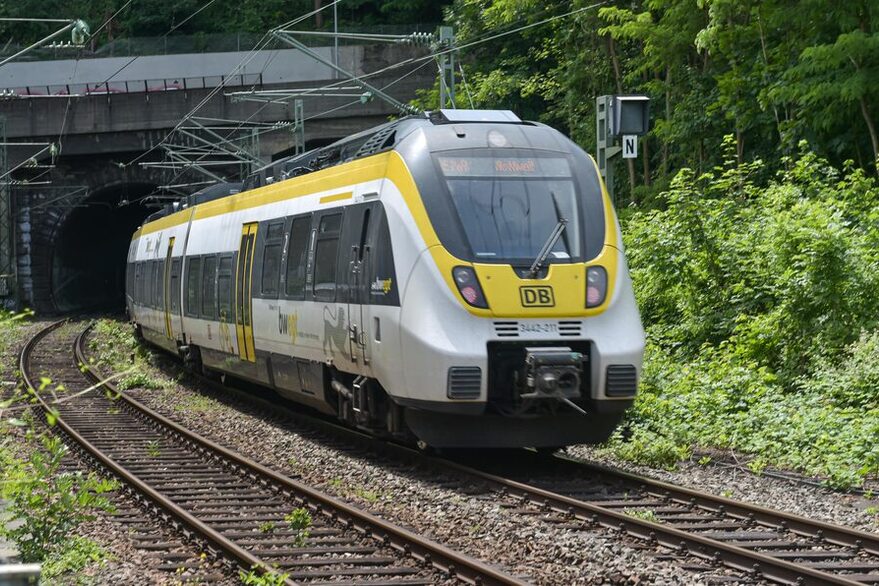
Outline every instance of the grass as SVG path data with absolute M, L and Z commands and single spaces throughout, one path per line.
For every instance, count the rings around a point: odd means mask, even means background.
M 146 449 L 147 453 L 150 457 L 155 458 L 160 457 L 161 453 L 158 440 L 152 440 L 147 443 Z
M 239 574 L 239 578 L 242 584 L 246 586 L 282 586 L 290 575 L 286 573 L 281 573 L 274 569 L 261 573 L 255 567 L 249 571 L 240 570 Z
M 58 584 L 73 585 L 87 584 L 91 581 L 81 573 L 87 566 L 102 566 L 113 558 L 107 551 L 94 541 L 84 537 L 74 535 L 65 540 L 64 546 L 51 553 L 42 564 L 41 571 L 41 583 L 48 585 Z
M 381 493 L 358 486 L 346 486 L 344 480 L 338 476 L 328 481 L 329 486 L 337 490 L 344 495 L 349 497 L 353 496 L 370 503 L 377 503 L 382 497 Z
M 131 327 L 126 323 L 109 319 L 102 319 L 97 321 L 88 342 L 92 356 L 93 364 L 106 374 L 128 372 L 116 382 L 121 391 L 138 388 L 162 390 L 171 388 L 175 381 L 169 378 L 156 374 L 153 367 L 156 357 L 151 351 L 137 341 Z
M 370 503 L 374 503 L 380 500 L 381 495 L 373 491 L 358 487 L 354 489 L 353 494 L 362 499 Z
M 624 509 L 623 513 L 628 516 L 634 518 L 655 523 L 661 523 L 662 521 L 653 510 L 647 509 Z
M 215 411 L 221 409 L 221 404 L 214 399 L 198 394 L 189 394 L 180 397 L 173 407 L 175 411 L 180 412 L 189 411 L 203 413 Z

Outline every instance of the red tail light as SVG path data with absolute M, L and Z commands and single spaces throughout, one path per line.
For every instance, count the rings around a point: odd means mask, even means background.
M 488 304 L 483 293 L 477 277 L 472 267 L 459 266 L 453 269 L 453 278 L 460 294 L 465 300 L 469 304 L 474 307 L 488 309 Z

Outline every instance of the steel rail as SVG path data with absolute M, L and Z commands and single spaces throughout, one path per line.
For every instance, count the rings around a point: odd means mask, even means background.
M 487 586 L 491 585 L 526 586 L 527 582 L 503 572 L 476 559 L 427 539 L 301 483 L 239 454 L 180 425 L 146 406 L 101 377 L 89 363 L 83 348 L 84 340 L 93 324 L 90 324 L 77 338 L 75 349 L 77 359 L 84 373 L 96 384 L 117 396 L 135 411 L 209 452 L 248 472 L 261 481 L 268 481 L 332 511 L 338 516 L 348 519 L 355 529 L 379 539 L 389 546 L 435 568 L 451 577 L 456 577 L 468 583 Z M 257 560 L 259 567 L 265 567 L 263 562 Z
M 699 558 L 718 561 L 730 568 L 783 584 L 812 585 L 829 584 L 850 586 L 863 583 L 693 533 L 633 516 L 458 463 L 445 458 L 430 455 L 410 447 L 385 441 L 325 419 L 281 407 L 288 416 L 307 425 L 366 444 L 380 452 L 430 464 L 435 467 L 477 478 L 510 494 L 588 523 L 626 532 L 631 536 L 680 551 L 686 551 Z M 581 466 L 597 474 L 649 487 L 659 496 L 729 514 L 744 520 L 752 520 L 769 527 L 780 527 L 804 536 L 823 538 L 830 542 L 879 554 L 879 537 L 868 533 L 746 503 L 708 494 L 606 467 L 587 463 L 561 456 L 553 456 L 571 466 Z M 197 375 L 204 383 L 223 392 L 232 392 L 246 401 L 259 404 L 277 414 L 278 404 L 243 391 L 224 386 L 208 378 Z
M 676 549 L 684 549 L 696 556 L 706 559 L 715 559 L 734 569 L 761 575 L 766 579 L 786 584 L 809 585 L 833 584 L 838 585 L 853 585 L 862 583 L 807 567 L 679 529 L 636 517 L 537 487 L 446 460 L 441 460 L 442 466 L 472 475 L 506 490 L 510 494 L 531 500 L 559 512 L 568 514 L 591 523 L 618 529 L 636 537 Z M 747 505 L 737 504 L 741 510 Z
M 793 514 L 702 492 L 593 463 L 581 461 L 565 455 L 553 456 L 559 463 L 606 476 L 616 477 L 628 482 L 641 484 L 649 488 L 657 495 L 671 498 L 682 503 L 694 504 L 704 508 L 744 519 L 749 519 L 768 527 L 783 527 L 803 536 L 817 537 L 838 545 L 863 549 L 874 555 L 879 556 L 879 535 L 869 533 L 817 520 L 812 520 Z
M 264 572 L 271 571 L 263 561 L 224 537 L 219 533 L 196 518 L 111 459 L 80 434 L 56 413 L 55 417 L 56 425 L 75 442 L 79 444 L 93 457 L 125 483 L 144 495 L 156 505 L 169 513 L 177 520 L 246 569 L 258 568 Z M 53 323 L 36 334 L 26 343 L 20 354 L 19 365 L 20 371 L 25 383 L 37 399 L 45 414 L 53 411 L 51 406 L 40 394 L 31 373 L 30 360 L 33 351 L 39 342 L 51 332 L 65 324 L 68 320 L 64 319 Z M 84 330 L 77 338 L 76 344 L 78 348 L 82 337 L 88 330 Z M 80 364 L 86 364 L 81 354 L 77 353 L 77 359 Z M 287 580 L 288 586 L 295 586 L 294 582 Z

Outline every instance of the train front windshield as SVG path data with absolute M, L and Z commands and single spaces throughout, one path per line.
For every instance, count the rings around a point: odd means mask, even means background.
M 484 153 L 477 150 L 436 154 L 435 160 L 443 178 L 472 255 L 471 261 L 484 263 L 529 264 L 536 258 L 561 220 L 566 228 L 551 250 L 547 263 L 582 261 L 582 221 L 576 186 L 568 158 L 561 153 L 541 154 L 507 150 L 500 157 L 486 149 Z

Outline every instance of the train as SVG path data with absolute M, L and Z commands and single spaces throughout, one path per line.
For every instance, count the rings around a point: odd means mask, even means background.
M 546 450 L 607 440 L 635 399 L 646 341 L 626 261 L 619 223 L 594 159 L 555 128 L 523 120 L 508 110 L 440 110 L 392 121 L 304 154 L 282 158 L 250 174 L 243 183 L 220 183 L 186 197 L 149 216 L 133 235 L 127 257 L 126 308 L 139 337 L 180 357 L 187 366 L 212 377 L 234 377 L 273 389 L 277 394 L 379 436 L 436 448 L 534 448 Z

